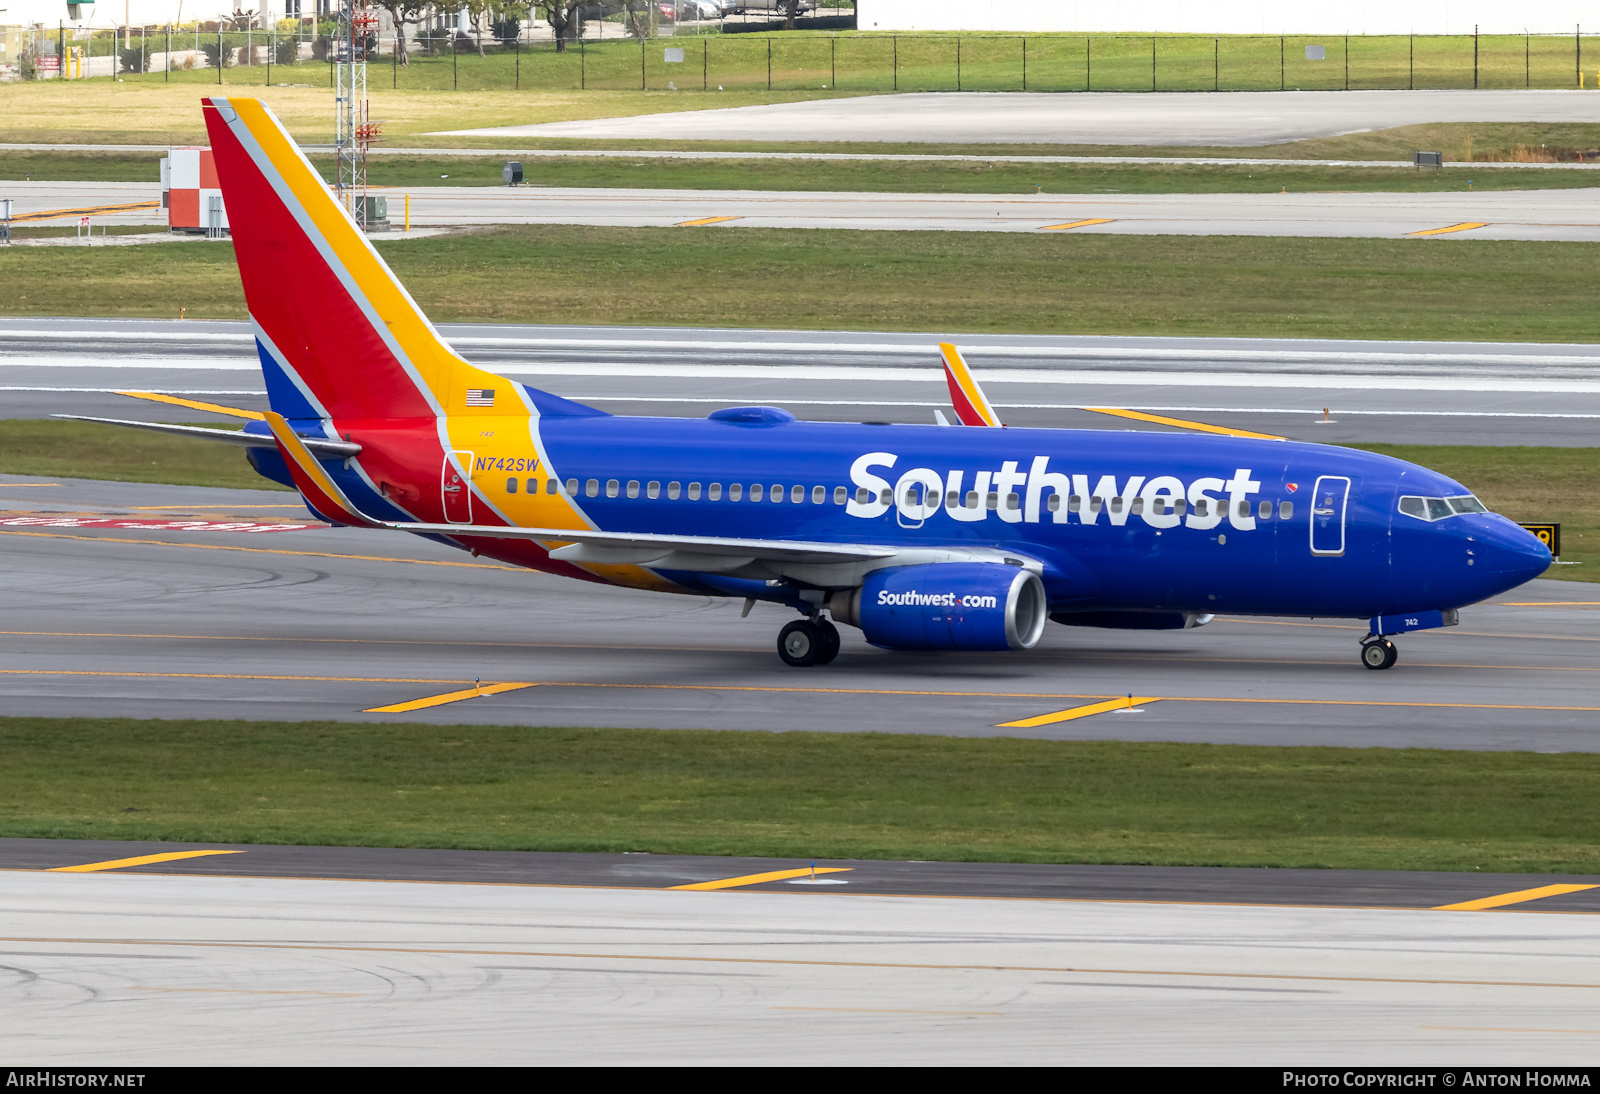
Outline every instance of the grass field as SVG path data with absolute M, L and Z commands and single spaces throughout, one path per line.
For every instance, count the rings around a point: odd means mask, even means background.
M 7 836 L 744 855 L 801 858 L 868 858 L 1503 871 L 1600 872 L 1600 756 L 978 739 L 894 735 L 568 729 L 380 724 L 0 718 L 0 834 Z
M 978 331 L 1589 342 L 1600 272 L 1582 243 L 1217 237 L 1153 237 L 760 229 L 647 229 L 568 226 L 521 226 L 376 244 L 433 320 L 898 330 L 926 329 L 933 315 L 944 332 Z M 229 244 L 120 248 L 13 248 L 0 255 L 5 312 L 15 315 L 79 313 L 176 317 L 180 306 L 193 318 L 245 318 L 244 303 Z M 683 292 L 684 269 L 708 292 Z
M 448 40 L 420 43 L 407 66 L 381 58 L 367 66 L 370 90 L 643 90 L 669 87 L 780 90 L 843 90 L 858 94 L 903 91 L 1060 91 L 1341 90 L 1427 88 L 1578 88 L 1581 51 L 1600 59 L 1600 40 L 1558 36 L 1294 36 L 903 34 L 842 32 L 681 36 L 644 42 L 626 39 L 589 41 L 560 53 L 549 43 L 452 50 Z M 305 61 L 296 64 L 224 68 L 220 83 L 227 88 L 329 82 L 327 62 Z M 218 71 L 213 69 L 124 75 L 125 81 L 217 87 Z M 226 43 L 232 50 L 247 44 L 244 34 L 230 34 Z M 668 62 L 667 48 L 683 49 L 682 62 Z M 1308 45 L 1322 47 L 1322 59 L 1308 58 Z M 150 48 L 165 49 L 164 34 Z
M 542 186 L 876 192 L 1022 194 L 1171 193 L 1265 193 L 1322 191 L 1441 192 L 1517 190 L 1600 186 L 1600 173 L 1585 170 L 1504 168 L 1475 172 L 1382 167 L 1036 164 L 1009 162 L 897 162 L 817 160 L 707 160 L 541 157 L 523 160 L 528 184 Z M 160 174 L 158 153 L 0 152 L 0 178 L 152 182 Z M 369 161 L 368 178 L 371 185 L 391 188 L 501 185 L 501 157 L 440 156 L 381 156 Z M 332 156 L 311 157 L 324 176 L 331 178 L 335 168 Z

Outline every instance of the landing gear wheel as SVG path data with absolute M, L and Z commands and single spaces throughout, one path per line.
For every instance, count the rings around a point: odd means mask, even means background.
M 820 665 L 831 663 L 836 657 L 840 649 L 841 642 L 839 633 L 834 625 L 826 619 L 818 619 L 815 624 L 820 636 L 821 644 L 815 664 Z
M 777 651 L 784 663 L 792 667 L 808 667 L 818 663 L 826 647 L 823 634 L 817 625 L 808 620 L 797 620 L 788 624 L 781 630 L 777 640 Z
M 1381 670 L 1391 668 L 1398 660 L 1398 651 L 1394 644 L 1387 639 L 1380 638 L 1363 644 L 1360 656 L 1365 667 L 1374 670 Z

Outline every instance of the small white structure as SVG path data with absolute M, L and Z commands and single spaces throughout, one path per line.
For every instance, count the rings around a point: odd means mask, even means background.
M 212 151 L 202 147 L 170 148 L 169 154 L 160 161 L 163 208 L 167 210 L 169 230 L 196 233 L 203 231 L 216 238 L 229 234 L 227 213 L 219 186 Z
M 1484 34 L 1572 34 L 1576 26 L 1587 21 L 1600 31 L 1600 10 L 1578 0 L 1527 0 L 1515 5 L 1496 0 L 1347 0 L 1332 3 L 1310 0 L 1218 0 L 1202 5 L 1189 0 L 857 0 L 858 27 L 863 30 L 928 31 L 969 31 L 1251 35 L 1364 34 L 1471 34 L 1477 25 Z

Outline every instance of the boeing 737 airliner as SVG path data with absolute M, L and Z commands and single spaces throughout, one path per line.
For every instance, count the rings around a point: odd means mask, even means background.
M 125 422 L 242 444 L 260 474 L 298 489 L 315 515 L 334 524 L 415 533 L 509 563 L 584 580 L 664 591 L 783 603 L 799 613 L 778 635 L 778 655 L 794 667 L 828 663 L 839 651 L 838 623 L 860 628 L 867 642 L 889 649 L 999 651 L 1033 648 L 1049 620 L 1072 626 L 1148 629 L 1199 627 L 1218 613 L 1367 619 L 1360 661 L 1375 670 L 1395 663 L 1394 633 L 1454 624 L 1457 610 L 1543 573 L 1552 557 L 1535 536 L 1487 509 L 1462 485 L 1416 464 L 1333 446 L 1231 437 L 1074 430 L 1002 429 L 953 347 L 942 347 L 961 426 L 808 423 L 772 406 L 723 408 L 703 420 L 614 416 L 473 367 L 445 343 L 265 105 L 253 99 L 210 98 L 203 107 L 272 411 L 240 432 Z

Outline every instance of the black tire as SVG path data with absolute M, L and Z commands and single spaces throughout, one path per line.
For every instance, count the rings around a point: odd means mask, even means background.
M 797 620 L 788 624 L 780 631 L 777 641 L 777 651 L 784 663 L 792 667 L 808 667 L 818 663 L 819 656 L 825 647 L 823 637 L 817 626 L 808 620 Z
M 815 664 L 822 665 L 831 663 L 836 657 L 840 651 L 841 641 L 839 633 L 833 623 L 825 619 L 818 619 L 815 624 L 819 633 L 821 644 Z
M 1363 665 L 1370 670 L 1384 670 L 1392 667 L 1398 659 L 1398 651 L 1394 644 L 1386 639 L 1380 639 L 1363 645 L 1360 654 Z

